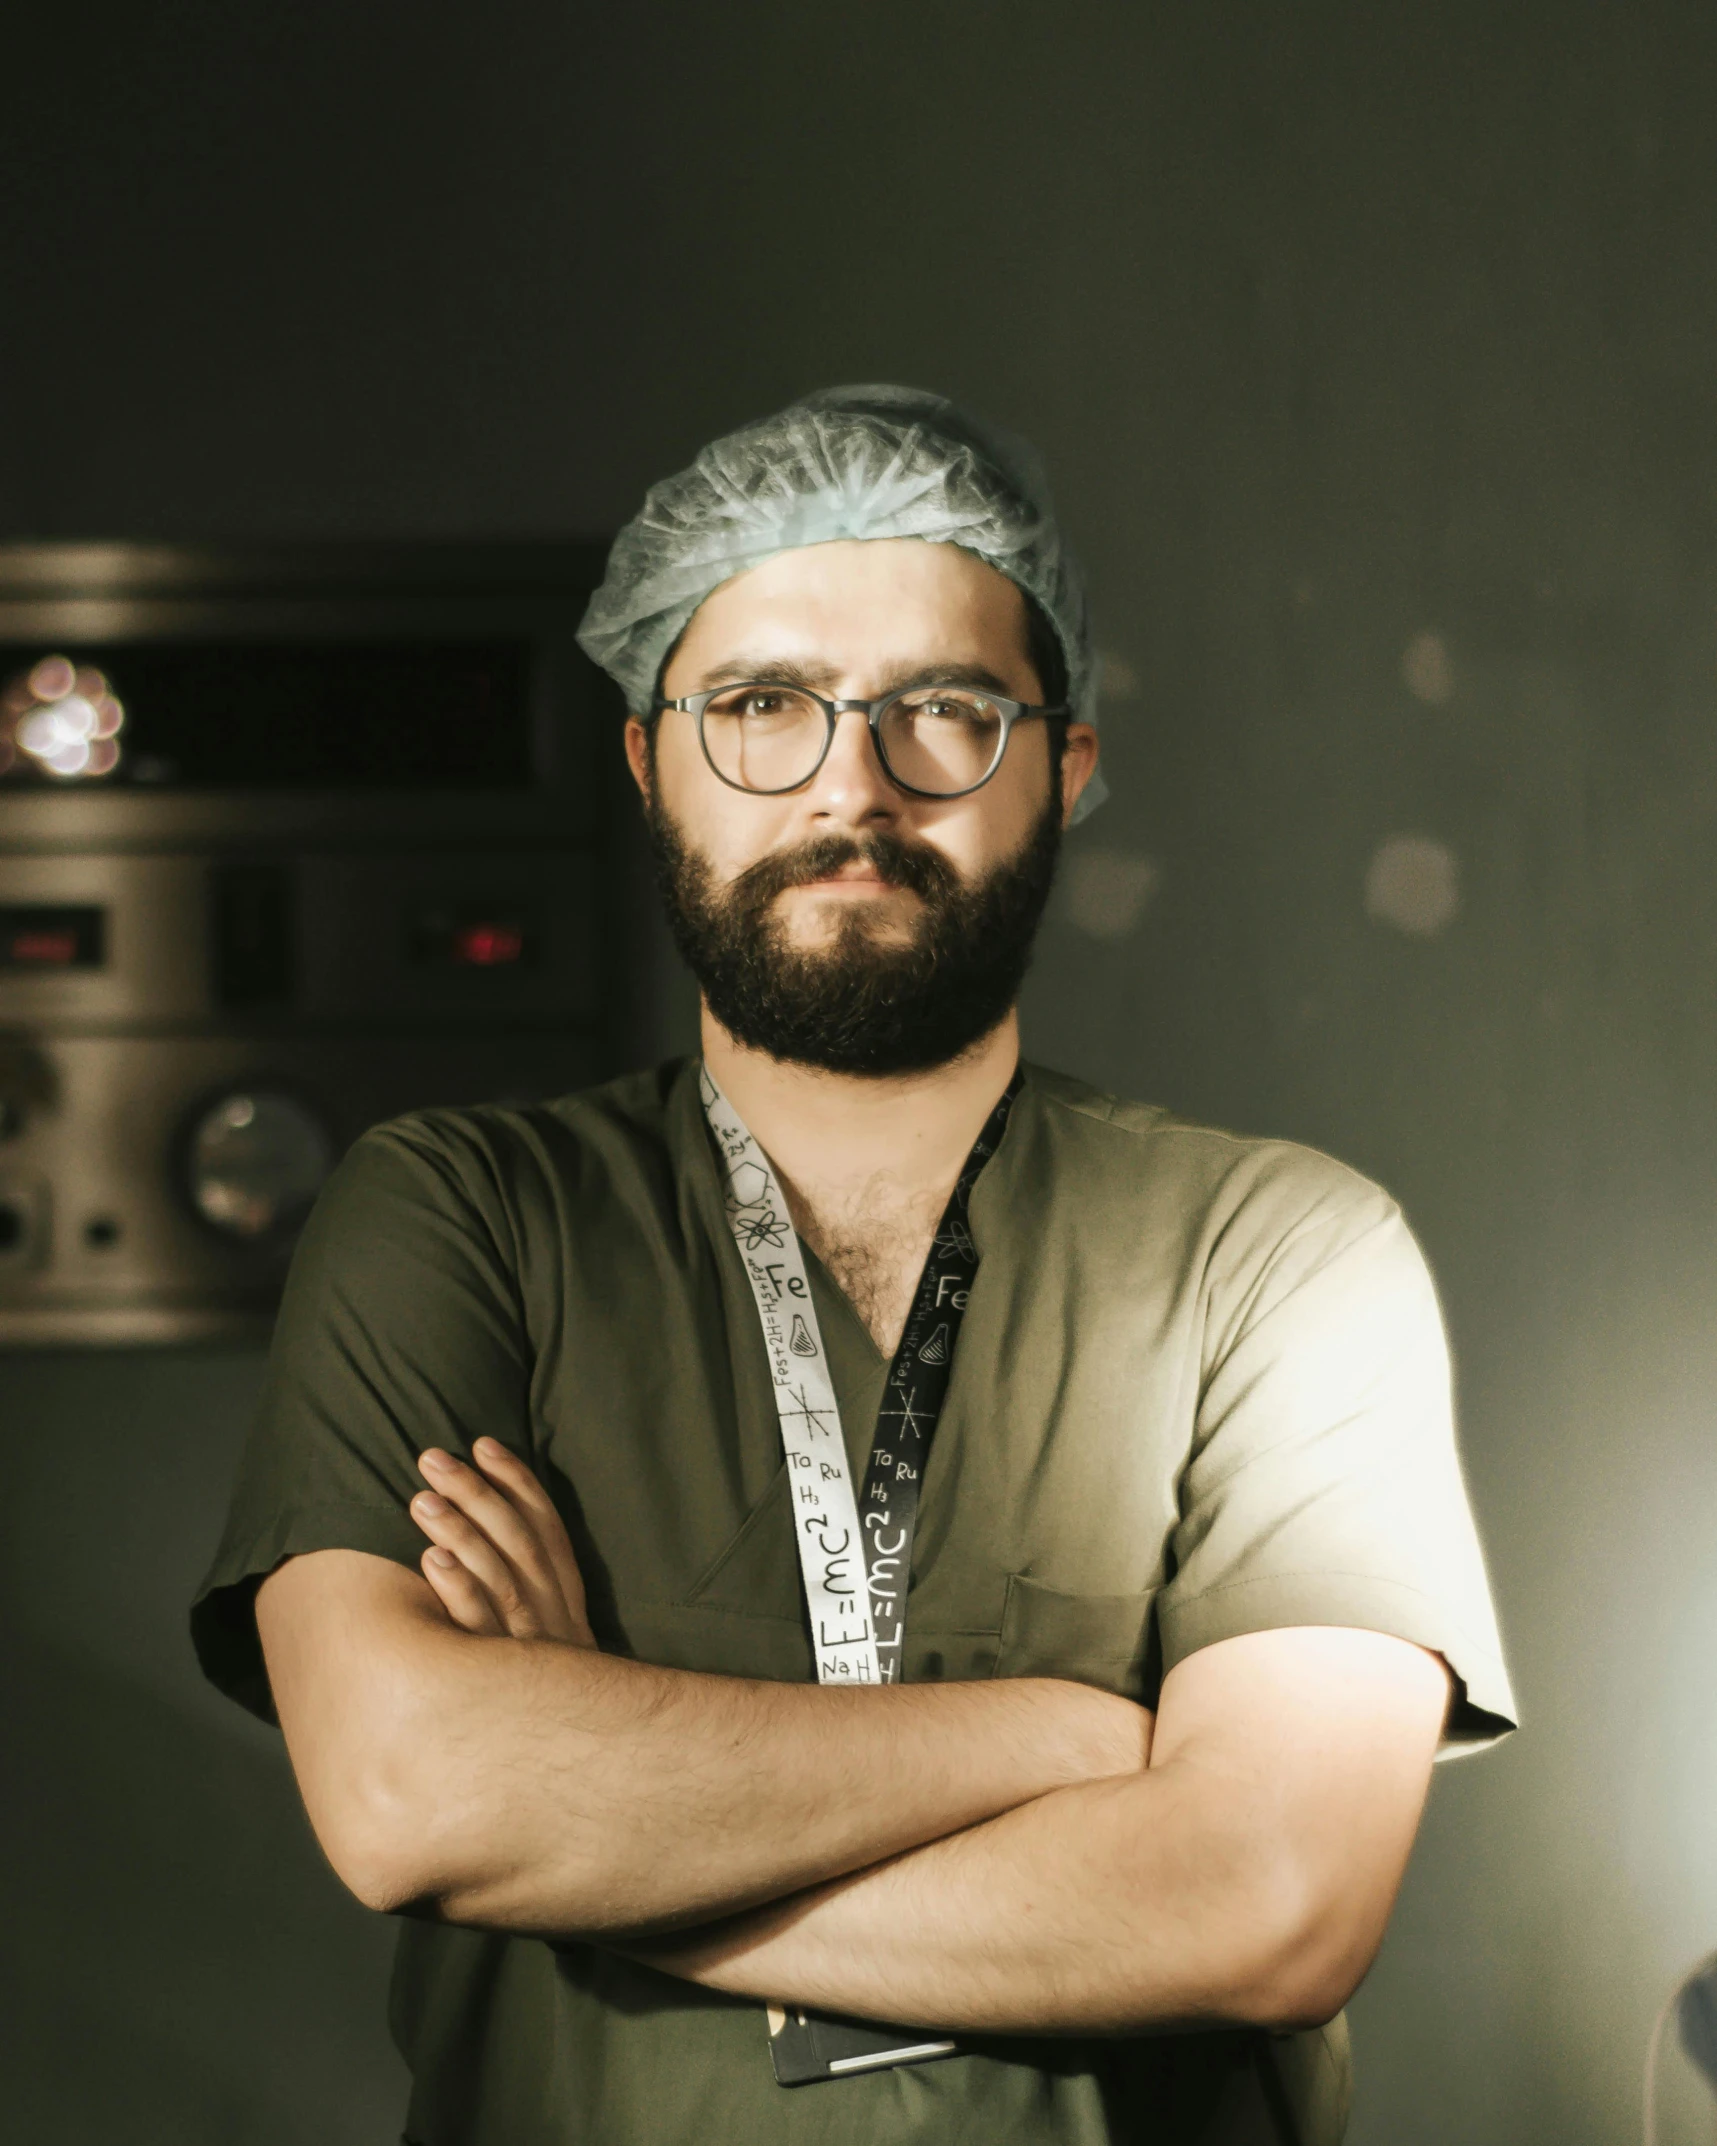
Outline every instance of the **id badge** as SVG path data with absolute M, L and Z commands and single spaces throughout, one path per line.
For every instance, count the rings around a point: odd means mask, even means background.
M 959 2053 L 957 2042 L 916 2031 L 794 2008 L 785 2009 L 771 2005 L 766 2008 L 772 2063 L 778 2085 L 795 2086 L 877 2070 L 931 2061 Z

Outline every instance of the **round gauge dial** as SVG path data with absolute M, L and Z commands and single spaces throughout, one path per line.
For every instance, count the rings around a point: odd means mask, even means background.
M 224 1094 L 204 1110 L 192 1126 L 187 1157 L 188 1185 L 194 1207 L 207 1222 L 235 1238 L 251 1241 L 287 1238 L 300 1226 L 336 1159 L 333 1140 L 319 1117 L 298 1098 L 278 1091 L 246 1088 Z

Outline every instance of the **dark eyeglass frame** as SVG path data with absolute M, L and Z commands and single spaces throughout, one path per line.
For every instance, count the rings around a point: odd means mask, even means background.
M 647 715 L 653 720 L 666 710 L 691 713 L 696 719 L 700 748 L 709 767 L 725 785 L 749 796 L 778 796 L 792 793 L 814 780 L 829 755 L 840 715 L 855 711 L 865 714 L 876 756 L 890 782 L 908 794 L 938 801 L 971 795 L 990 781 L 1001 765 L 1015 723 L 1028 718 L 1068 717 L 1072 711 L 1065 705 L 1036 705 L 1011 700 L 983 689 L 947 683 L 941 690 L 975 692 L 1000 713 L 1002 730 L 989 768 L 974 782 L 954 791 L 927 791 L 903 779 L 890 764 L 882 739 L 881 721 L 888 709 L 911 694 L 938 691 L 936 686 L 922 684 L 900 688 L 875 700 L 832 700 L 801 685 L 762 679 L 726 684 L 688 696 L 653 700 Z M 705 710 L 715 698 L 753 691 L 792 692 L 816 703 L 826 715 L 825 742 L 810 770 L 794 782 L 772 789 L 758 789 L 723 774 L 710 752 L 704 728 Z

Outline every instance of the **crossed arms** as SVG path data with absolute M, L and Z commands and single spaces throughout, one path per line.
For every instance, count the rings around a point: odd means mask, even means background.
M 1298 2026 L 1328 2018 L 1345 2002 L 1375 1955 L 1415 1831 L 1450 1690 L 1440 1658 L 1386 1634 L 1325 1627 L 1255 1633 L 1201 1649 L 1169 1672 L 1156 1717 L 1116 1696 L 1050 1678 L 843 1690 L 694 1674 L 602 1655 L 590 1635 L 574 1554 L 549 1500 L 523 1462 L 485 1438 L 471 1467 L 432 1451 L 413 1514 L 431 1540 L 421 1578 L 378 1556 L 327 1550 L 289 1559 L 260 1588 L 257 1617 L 276 1706 L 312 1824 L 337 1873 L 365 1904 L 479 1926 L 594 1941 L 710 1988 L 919 2026 L 994 2032 L 1125 2033 L 1177 2025 Z

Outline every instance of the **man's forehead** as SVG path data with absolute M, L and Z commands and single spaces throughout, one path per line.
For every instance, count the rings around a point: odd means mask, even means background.
M 714 589 L 687 622 L 677 653 L 693 661 L 712 685 L 729 676 L 756 675 L 756 665 L 800 664 L 810 685 L 814 669 L 832 679 L 856 662 L 917 671 L 929 663 L 957 664 L 964 670 L 1007 662 L 1025 650 L 1025 600 L 1016 585 L 989 564 L 953 545 L 899 539 L 821 544 L 777 555 Z

